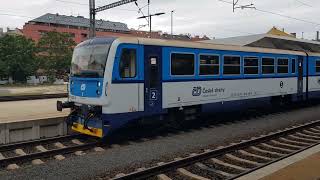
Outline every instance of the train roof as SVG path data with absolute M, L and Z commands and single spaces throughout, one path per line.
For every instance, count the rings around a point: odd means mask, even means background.
M 265 33 L 267 34 L 260 34 L 244 36 L 231 37 L 227 38 L 219 39 L 215 39 L 203 41 L 203 42 L 208 43 L 220 44 L 229 45 L 238 45 L 240 46 L 259 47 L 277 49 L 289 50 L 298 51 L 318 53 L 320 53 L 320 42 L 303 39 L 296 38 L 293 36 L 284 36 L 271 34 Z
M 161 46 L 180 47 L 190 48 L 209 49 L 224 50 L 235 51 L 250 52 L 267 53 L 284 54 L 299 55 L 306 56 L 306 52 L 302 51 L 285 50 L 269 48 L 253 47 L 234 45 L 217 44 L 213 43 L 197 42 L 192 42 L 175 40 L 155 39 L 150 38 L 128 37 L 120 37 L 115 41 L 118 41 L 122 43 L 133 43 L 137 44 L 137 43 L 145 45 L 154 45 Z M 309 56 L 319 56 L 320 58 L 320 53 L 307 52 Z

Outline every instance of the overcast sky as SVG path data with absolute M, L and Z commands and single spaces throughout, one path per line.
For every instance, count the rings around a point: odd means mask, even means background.
M 170 32 L 170 14 L 171 10 L 175 10 L 174 17 L 174 34 L 189 33 L 193 35 L 206 35 L 210 37 L 220 38 L 234 36 L 264 33 L 274 26 L 285 29 L 288 32 L 296 32 L 300 38 L 304 31 L 304 37 L 310 39 L 314 39 L 317 30 L 320 30 L 320 0 L 239 0 L 239 4 L 244 5 L 253 3 L 257 9 L 280 14 L 304 20 L 309 22 L 299 21 L 251 9 L 237 9 L 235 13 L 232 12 L 232 5 L 218 0 L 151 0 L 151 13 L 161 12 L 165 12 L 165 15 L 153 18 L 152 24 L 153 30 L 160 30 L 164 32 Z M 88 0 L 29 0 L 25 1 L 17 0 L 11 0 L 7 1 L 1 0 L 0 13 L 0 27 L 6 28 L 7 27 L 13 28 L 15 27 L 22 28 L 25 22 L 49 12 L 50 13 L 57 13 L 67 15 L 80 15 L 88 17 Z M 147 23 L 144 19 L 139 20 L 136 18 L 142 15 L 138 13 L 138 9 L 133 2 L 126 5 L 102 12 L 97 14 L 97 19 L 102 19 L 122 22 L 128 24 L 129 28 L 133 28 L 137 29 L 139 25 L 143 25 Z M 96 0 L 97 6 L 101 6 L 118 0 Z M 147 2 L 147 0 L 138 0 L 139 7 L 143 7 Z M 147 15 L 147 8 L 143 8 L 142 11 Z M 143 31 L 149 28 L 142 28 Z M 74 2 L 79 4 L 67 3 Z M 231 0 L 224 0 L 230 2 Z

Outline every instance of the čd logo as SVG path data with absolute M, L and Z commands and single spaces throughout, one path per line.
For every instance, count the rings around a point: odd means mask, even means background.
M 202 88 L 200 87 L 194 87 L 192 93 L 193 96 L 200 96 L 201 94 L 201 92 Z

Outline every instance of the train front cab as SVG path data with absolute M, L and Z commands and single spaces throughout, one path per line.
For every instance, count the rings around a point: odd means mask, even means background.
M 98 38 L 85 41 L 76 46 L 74 51 L 71 66 L 71 70 L 68 91 L 69 89 L 69 97 L 67 102 L 57 102 L 57 108 L 60 112 L 64 108 L 69 108 L 72 110 L 66 119 L 67 123 L 71 126 L 74 131 L 93 136 L 100 137 L 104 137 L 104 131 L 107 131 L 107 126 L 104 126 L 102 119 L 102 112 L 103 102 L 106 97 L 104 89 L 106 88 L 106 76 L 105 71 L 110 48 L 115 39 L 116 38 L 106 38 L 100 39 Z
M 73 130 L 80 133 L 102 138 L 106 136 L 111 132 L 121 127 L 130 121 L 138 119 L 142 117 L 151 116 L 162 112 L 162 71 L 161 67 L 162 61 L 162 47 L 158 46 L 146 46 L 135 43 L 117 43 L 110 48 L 108 59 L 106 63 L 104 76 L 95 77 L 83 77 L 71 76 L 69 91 L 70 95 L 69 100 L 72 105 L 71 109 L 71 113 L 68 120 L 71 125 Z

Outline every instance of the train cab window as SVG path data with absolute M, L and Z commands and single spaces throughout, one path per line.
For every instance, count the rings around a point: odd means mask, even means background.
M 275 72 L 275 67 L 274 67 L 275 65 L 274 58 L 262 58 L 262 74 L 274 74 Z
M 316 59 L 316 64 L 315 69 L 316 67 L 316 73 L 320 73 L 320 59 L 318 59 L 317 61 Z
M 284 58 L 278 58 L 278 60 L 277 73 L 281 74 L 285 74 L 289 72 L 289 60 Z
M 217 55 L 200 55 L 200 72 L 199 70 L 200 75 L 218 75 L 220 74 L 219 67 L 219 56 Z
M 292 69 L 291 68 L 291 73 L 294 74 L 296 73 L 296 59 L 292 59 L 291 61 L 291 65 Z
M 174 53 L 173 53 L 171 55 L 171 75 L 194 75 L 195 67 L 195 55 L 193 54 Z
M 256 57 L 244 57 L 244 74 L 249 75 L 259 74 L 259 59 Z
M 130 49 L 124 48 L 126 49 L 123 49 L 121 54 L 120 61 L 119 70 L 121 79 L 122 78 L 134 78 L 136 75 L 136 63 L 137 65 L 136 58 L 137 60 L 136 53 L 136 49 Z
M 240 75 L 241 71 L 240 66 L 240 57 L 238 56 L 224 56 L 224 63 L 223 70 L 224 68 L 223 74 L 228 75 Z

